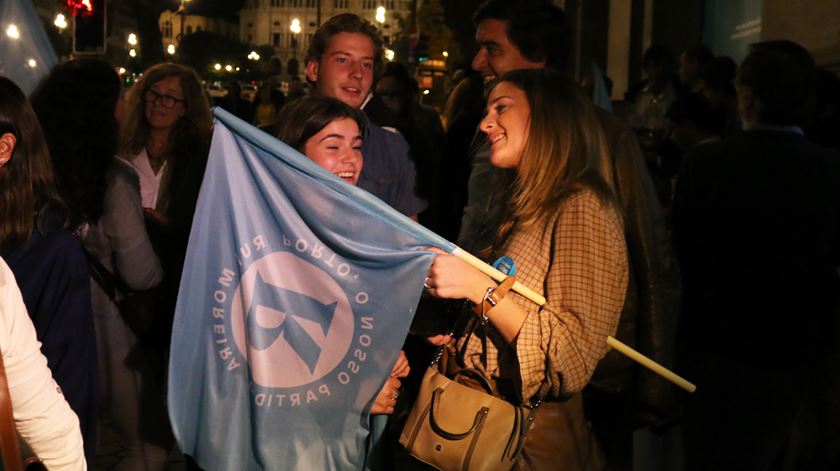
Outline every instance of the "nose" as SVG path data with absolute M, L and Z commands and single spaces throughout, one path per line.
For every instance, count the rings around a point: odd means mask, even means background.
M 357 79 L 361 79 L 363 76 L 362 66 L 361 62 L 355 61 L 354 61 L 351 66 L 351 70 L 350 74 L 352 78 Z
M 485 48 L 481 47 L 474 57 L 471 63 L 471 67 L 474 71 L 481 72 L 485 72 L 487 69 L 487 54 Z
M 494 129 L 496 125 L 496 121 L 494 116 L 489 114 L 483 118 L 480 123 L 479 129 L 483 132 L 488 134 Z
M 344 151 L 340 157 L 342 163 L 358 165 L 362 160 L 361 152 L 358 150 L 353 148 L 349 148 Z

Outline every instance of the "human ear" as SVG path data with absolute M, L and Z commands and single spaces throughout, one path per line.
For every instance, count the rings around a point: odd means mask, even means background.
M 11 158 L 15 148 L 16 142 L 16 138 L 14 134 L 10 133 L 4 133 L 0 138 L 0 167 L 3 167 Z
M 318 62 L 314 60 L 309 60 L 306 65 L 306 75 L 308 80 L 312 82 L 317 82 L 318 78 Z

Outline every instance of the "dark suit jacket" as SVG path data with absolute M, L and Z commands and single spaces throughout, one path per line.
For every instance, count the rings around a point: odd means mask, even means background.
M 840 155 L 809 143 L 805 137 L 790 131 L 749 130 L 727 141 L 700 146 L 689 152 L 677 184 L 673 216 L 675 238 L 683 277 L 684 307 L 679 336 L 679 365 L 686 375 L 697 381 L 698 393 L 689 399 L 686 421 L 689 434 L 697 432 L 693 439 L 707 465 L 701 469 L 763 469 L 786 452 L 800 409 L 810 394 L 817 352 L 833 318 L 840 285 L 837 274 L 838 218 L 836 163 L 840 163 Z

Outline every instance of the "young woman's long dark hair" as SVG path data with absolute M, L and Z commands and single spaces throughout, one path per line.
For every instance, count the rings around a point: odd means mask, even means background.
M 36 226 L 36 219 L 43 215 L 48 207 L 64 208 L 55 188 L 52 166 L 49 153 L 39 121 L 21 89 L 8 78 L 0 77 L 0 135 L 11 133 L 16 139 L 14 150 L 8 161 L 0 169 L 0 250 L 6 250 L 20 246 L 28 240 Z
M 41 123 L 52 158 L 58 191 L 68 208 L 69 227 L 75 228 L 84 223 L 95 223 L 103 214 L 107 171 L 117 151 L 118 137 L 117 121 L 114 112 L 121 88 L 119 77 L 110 64 L 96 60 L 75 60 L 57 66 L 31 97 L 32 105 Z
M 343 118 L 353 119 L 358 124 L 360 131 L 364 136 L 364 120 L 359 111 L 340 101 L 332 98 L 317 96 L 308 96 L 294 101 L 284 107 L 282 115 L 276 124 L 277 130 L 277 136 L 281 141 L 303 153 L 306 142 L 309 138 L 316 134 L 333 121 Z

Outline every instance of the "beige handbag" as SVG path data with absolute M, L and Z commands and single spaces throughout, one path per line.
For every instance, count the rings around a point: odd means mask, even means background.
M 426 372 L 418 396 L 400 436 L 399 442 L 417 459 L 443 471 L 467 470 L 472 471 L 509 470 L 517 459 L 524 443 L 525 436 L 533 421 L 536 407 L 518 407 L 502 399 L 460 383 L 447 377 L 437 369 L 436 361 Z M 459 375 L 470 375 L 472 380 L 487 381 L 474 370 L 459 370 Z

